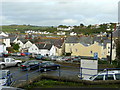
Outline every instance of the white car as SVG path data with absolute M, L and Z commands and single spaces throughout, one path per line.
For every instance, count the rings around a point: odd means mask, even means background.
M 19 65 L 23 62 L 20 60 L 16 60 L 12 58 L 5 58 L 1 61 L 0 62 L 0 67 L 1 69 L 12 66 L 21 66 Z
M 7 86 L 11 85 L 12 81 L 12 75 L 10 75 L 10 71 L 8 70 L 0 70 L 0 86 Z
M 93 76 L 88 79 L 88 80 L 92 81 L 101 80 L 120 80 L 120 70 L 113 70 L 111 71 L 105 71 L 101 72 L 96 75 Z M 80 75 L 77 76 L 80 78 Z

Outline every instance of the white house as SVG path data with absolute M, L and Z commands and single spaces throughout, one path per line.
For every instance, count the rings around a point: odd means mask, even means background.
M 7 34 L 3 32 L 2 33 L 1 31 L 0 36 L 8 37 L 8 34 Z
M 49 55 L 51 56 L 53 56 L 51 55 L 56 56 L 56 48 L 53 44 L 52 46 L 49 52 L 50 52 Z
M 26 43 L 19 47 L 21 48 L 19 50 L 23 52 L 25 51 L 29 51 L 28 50 L 33 44 L 29 41 L 26 42 Z
M 0 44 L 0 54 L 3 53 L 8 53 L 7 49 L 6 51 L 6 46 L 2 44 Z
M 73 32 L 72 33 L 71 31 L 70 36 L 74 36 L 78 34 L 74 32 Z
M 6 37 L 0 36 L 0 42 L 5 44 L 7 48 L 8 47 L 11 47 L 10 42 L 10 38 Z
M 65 35 L 65 32 L 57 32 L 57 35 Z
M 39 49 L 34 43 L 32 46 L 28 48 L 28 52 L 31 53 L 35 54 L 39 54 Z
M 69 31 L 75 28 L 72 26 L 66 28 L 58 27 L 57 30 Z

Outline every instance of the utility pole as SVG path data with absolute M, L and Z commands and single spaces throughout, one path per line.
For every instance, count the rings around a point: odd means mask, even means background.
M 112 64 L 112 41 L 113 35 L 111 30 L 110 34 L 111 32 L 111 42 L 110 53 L 110 64 Z

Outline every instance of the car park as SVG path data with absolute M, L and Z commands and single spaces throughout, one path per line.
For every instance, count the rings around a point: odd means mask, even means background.
M 113 70 L 109 71 L 106 71 L 100 72 L 96 75 L 90 77 L 88 80 L 92 81 L 101 80 L 120 80 L 120 70 Z M 80 75 L 77 76 L 80 78 Z M 84 78 L 83 79 L 84 81 Z
M 11 85 L 12 81 L 12 75 L 11 75 L 9 70 L 0 70 L 0 85 L 3 86 L 7 86 Z

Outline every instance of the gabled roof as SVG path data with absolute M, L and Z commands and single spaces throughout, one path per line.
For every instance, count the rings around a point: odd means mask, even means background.
M 12 42 L 18 37 L 8 37 L 10 38 L 10 42 Z
M 75 36 L 69 36 L 71 37 L 67 37 L 65 43 L 78 43 L 79 41 L 79 37 Z
M 44 43 L 46 44 L 34 44 L 40 49 L 45 49 L 50 50 L 52 48 L 52 44 L 48 44 Z

